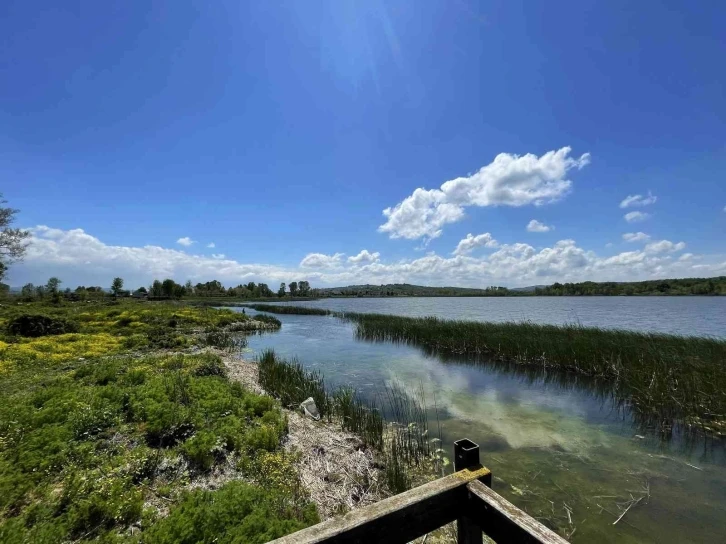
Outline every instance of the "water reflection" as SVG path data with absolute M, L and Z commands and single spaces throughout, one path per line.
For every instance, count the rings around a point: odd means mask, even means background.
M 576 542 L 709 542 L 726 533 L 726 520 L 721 512 L 726 501 L 726 456 L 721 442 L 693 441 L 675 425 L 671 441 L 662 441 L 657 418 L 641 416 L 625 401 L 626 392 L 614 392 L 606 382 L 573 374 L 515 365 L 485 358 L 442 356 L 414 346 L 356 340 L 354 325 L 329 317 L 280 315 L 283 326 L 279 332 L 250 338 L 248 357 L 268 347 L 284 357 L 296 356 L 304 365 L 322 371 L 331 387 L 351 384 L 363 396 L 374 396 L 384 387 L 395 382 L 414 390 L 423 387 L 432 420 L 438 412 L 444 443 L 449 444 L 465 436 L 480 444 L 484 463 L 494 471 L 496 490 Z M 632 510 L 622 522 L 612 525 L 630 496 L 640 497 L 649 488 L 650 498 Z

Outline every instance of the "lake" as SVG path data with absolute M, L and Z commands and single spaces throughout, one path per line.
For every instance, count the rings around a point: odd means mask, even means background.
M 559 373 L 543 375 L 524 370 L 510 371 L 485 363 L 427 355 L 417 347 L 381 342 L 368 342 L 356 339 L 354 325 L 329 316 L 277 315 L 283 325 L 279 332 L 250 337 L 246 357 L 252 358 L 263 349 L 272 348 L 282 357 L 296 357 L 308 368 L 321 370 L 330 386 L 351 385 L 364 397 L 374 397 L 387 385 L 398 382 L 410 391 L 424 390 L 432 428 L 438 417 L 445 449 L 451 454 L 453 440 L 466 437 L 480 444 L 482 462 L 494 472 L 494 489 L 534 516 L 568 534 L 573 542 L 723 542 L 726 535 L 726 455 L 722 442 L 685 440 L 678 436 L 668 443 L 634 426 L 628 414 L 615 406 L 603 386 L 581 377 Z M 512 298 L 330 299 L 303 303 L 335 310 L 504 321 L 525 319 L 545 323 L 572 323 L 704 335 L 723 336 L 726 298 L 638 298 L 622 297 L 564 298 Z M 616 525 L 612 525 L 628 505 L 638 501 Z
M 436 297 L 424 298 L 402 297 L 380 298 L 347 298 L 327 299 L 291 303 L 296 306 L 320 307 L 336 311 L 350 311 L 366 313 L 378 313 L 416 317 L 435 316 L 440 318 L 498 322 L 528 320 L 536 323 L 551 324 L 580 323 L 584 326 L 628 329 L 686 335 L 726 337 L 726 297 L 617 297 Z

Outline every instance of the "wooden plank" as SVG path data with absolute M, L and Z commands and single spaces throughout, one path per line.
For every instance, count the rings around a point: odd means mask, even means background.
M 457 519 L 466 510 L 468 493 L 467 484 L 490 475 L 490 471 L 482 466 L 457 472 L 390 498 L 350 512 L 340 518 L 332 519 L 273 541 L 275 544 L 352 543 L 407 543 Z
M 568 544 L 568 541 L 558 535 L 502 497 L 478 480 L 467 485 L 470 492 L 469 499 L 469 516 L 477 522 L 488 536 L 498 543 L 505 543 L 514 542 L 526 544 Z

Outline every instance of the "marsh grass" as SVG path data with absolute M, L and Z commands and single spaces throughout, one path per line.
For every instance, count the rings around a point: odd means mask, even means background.
M 264 311 L 272 313 L 281 314 L 315 315 L 323 316 L 326 315 L 331 315 L 334 313 L 329 310 L 318 308 L 281 305 L 263 304 L 246 304 L 245 306 L 253 309 L 257 311 Z
M 323 378 L 319 372 L 306 370 L 297 360 L 287 361 L 277 358 L 273 350 L 265 350 L 258 359 L 259 383 L 268 392 L 278 398 L 285 407 L 294 409 L 302 402 L 309 397 L 313 398 L 320 413 L 321 417 L 330 417 L 332 413 L 332 399 L 326 392 Z
M 638 427 L 651 430 L 668 440 L 677 426 L 686 433 L 704 433 L 709 436 L 726 437 L 726 341 L 720 339 L 584 327 L 576 325 L 542 325 L 529 322 L 507 322 L 503 323 L 448 320 L 431 317 L 418 318 L 378 314 L 334 313 L 319 309 L 257 305 L 258 309 L 275 312 L 281 307 L 284 313 L 318 314 L 332 315 L 356 323 L 356 336 L 365 341 L 399 343 L 419 347 L 430 355 L 501 368 L 514 373 L 518 367 L 533 369 L 540 378 L 577 384 L 579 375 L 583 377 L 582 383 L 598 389 L 600 394 L 611 395 L 618 408 L 630 413 Z

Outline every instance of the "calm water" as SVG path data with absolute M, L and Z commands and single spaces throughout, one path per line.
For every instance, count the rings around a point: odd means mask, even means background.
M 457 438 L 468 437 L 481 445 L 482 462 L 494 471 L 494 489 L 533 515 L 571 533 L 573 542 L 718 542 L 726 541 L 726 456 L 721 444 L 706 443 L 686 444 L 678 440 L 665 444 L 633 427 L 628 417 L 611 404 L 606 391 L 598 390 L 592 382 L 565 375 L 536 376 L 499 370 L 488 365 L 428 356 L 416 347 L 356 340 L 354 325 L 332 317 L 277 315 L 284 325 L 278 333 L 250 337 L 248 358 L 269 347 L 284 357 L 296 357 L 307 367 L 321 370 L 331 386 L 352 385 L 364 396 L 374 396 L 384 385 L 397 382 L 413 390 L 423 388 L 429 406 L 436 402 L 447 451 Z M 529 320 L 552 323 L 574 322 L 635 328 L 635 314 L 646 316 L 648 325 L 637 328 L 692 334 L 722 335 L 726 299 L 704 298 L 637 299 L 624 297 L 588 299 L 344 299 L 311 302 L 307 304 L 343 310 L 480 319 Z M 612 525 L 628 502 L 643 497 L 617 525 Z M 598 323 L 590 310 L 608 321 Z
M 486 321 L 520 321 L 525 320 L 548 324 L 578 323 L 589 326 L 663 332 L 676 334 L 726 337 L 726 297 L 594 297 L 448 298 L 346 298 L 292 303 L 296 305 L 327 308 L 332 310 L 366 312 L 413 316 L 436 316 L 441 318 Z

